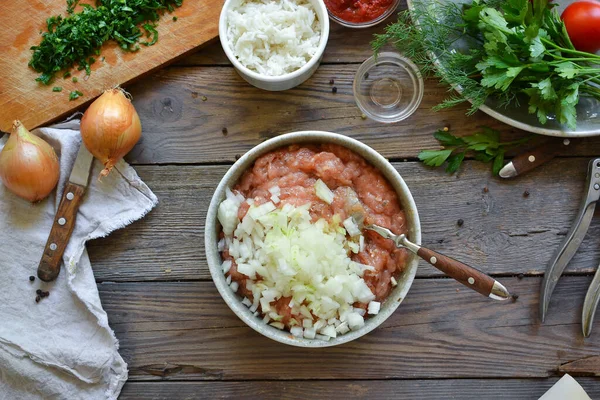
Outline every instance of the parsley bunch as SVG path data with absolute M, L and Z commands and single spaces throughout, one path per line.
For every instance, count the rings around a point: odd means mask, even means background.
M 432 73 L 446 83 L 460 91 L 434 108 L 439 109 L 447 108 L 466 101 L 472 102 L 468 114 L 473 113 L 489 99 L 499 106 L 519 106 L 521 102 L 527 102 L 529 113 L 535 114 L 541 123 L 545 124 L 550 117 L 574 130 L 576 126 L 576 107 L 581 96 L 589 96 L 600 100 L 600 56 L 576 50 L 571 43 L 564 24 L 552 4 L 545 0 L 474 0 L 469 4 L 461 5 L 444 0 L 414 2 L 412 16 L 419 26 L 413 25 L 410 11 L 400 12 L 398 22 L 387 27 L 384 34 L 376 36 L 373 45 L 376 52 L 390 42 L 420 66 L 424 73 Z M 439 70 L 430 55 L 441 61 Z
M 447 161 L 446 172 L 453 173 L 457 171 L 468 153 L 472 153 L 476 160 L 484 162 L 492 162 L 492 171 L 494 175 L 498 174 L 504 164 L 504 158 L 506 150 L 511 147 L 521 145 L 531 138 L 528 136 L 521 139 L 509 142 L 500 142 L 500 136 L 499 132 L 488 127 L 482 127 L 481 131 L 469 136 L 459 137 L 455 136 L 446 130 L 440 130 L 435 133 L 434 136 L 444 148 L 440 150 L 422 150 L 417 157 L 428 166 L 440 167 Z
M 116 40 L 124 51 L 137 51 L 139 47 L 138 43 L 149 46 L 155 44 L 158 39 L 158 33 L 156 29 L 156 22 L 164 10 L 173 11 L 175 7 L 181 6 L 183 0 L 96 0 L 96 8 L 85 3 L 81 12 L 75 13 L 74 9 L 80 0 L 67 0 L 67 10 L 68 16 L 53 16 L 47 19 L 47 31 L 42 34 L 42 40 L 40 44 L 31 48 L 33 55 L 28 65 L 41 74 L 36 80 L 46 85 L 50 84 L 57 72 L 68 69 L 78 64 L 79 71 L 85 69 L 87 74 L 91 73 L 90 66 L 96 61 L 94 57 L 100 54 L 100 47 L 108 40 Z M 139 26 L 140 24 L 149 40 L 142 42 L 138 41 L 144 34 Z

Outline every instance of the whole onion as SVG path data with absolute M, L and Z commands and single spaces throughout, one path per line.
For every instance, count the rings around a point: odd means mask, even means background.
M 92 154 L 104 164 L 104 168 L 100 175 L 102 177 L 108 175 L 116 163 L 126 155 L 135 145 L 141 137 L 141 123 L 138 115 L 130 100 L 126 97 L 122 89 L 114 88 L 105 91 L 102 95 L 91 104 L 84 114 L 81 121 L 81 134 L 84 145 Z
M 53 191 L 59 179 L 60 169 L 58 158 L 53 148 L 42 139 L 32 134 L 17 120 L 13 122 L 12 131 L 0 155 L 0 180 L 10 191 L 28 201 L 34 202 L 44 199 Z

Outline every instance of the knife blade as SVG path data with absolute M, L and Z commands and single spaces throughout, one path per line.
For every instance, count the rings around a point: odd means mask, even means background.
M 499 176 L 503 178 L 512 178 L 525 173 L 551 160 L 555 157 L 565 148 L 571 144 L 570 139 L 553 139 L 535 148 L 522 153 L 516 156 L 499 171 Z
M 47 282 L 55 280 L 59 274 L 63 255 L 74 228 L 78 209 L 87 188 L 93 159 L 92 154 L 86 149 L 85 145 L 81 144 L 72 170 L 70 175 L 69 180 L 65 186 L 45 248 L 38 269 L 37 274 L 40 279 Z

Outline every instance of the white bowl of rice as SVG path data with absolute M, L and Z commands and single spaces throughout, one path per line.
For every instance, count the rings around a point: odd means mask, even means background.
M 408 187 L 394 167 L 373 149 L 353 139 L 335 133 L 311 131 L 285 134 L 261 143 L 243 156 L 229 169 L 216 189 L 208 210 L 205 228 L 206 257 L 211 275 L 220 294 L 233 312 L 250 327 L 265 336 L 282 343 L 300 347 L 327 347 L 349 342 L 366 334 L 380 325 L 395 311 L 407 294 L 416 274 L 418 258 L 411 253 L 396 249 L 383 239 L 367 232 L 351 232 L 359 228 L 347 221 L 348 211 L 343 211 L 346 194 L 353 190 L 364 207 L 366 218 L 376 218 L 377 223 L 406 234 L 413 242 L 421 243 L 421 234 L 418 212 Z M 351 201 L 352 210 L 358 203 Z
M 225 53 L 243 79 L 257 88 L 272 91 L 280 91 L 289 89 L 299 85 L 311 77 L 318 67 L 326 46 L 329 34 L 329 21 L 327 9 L 323 0 L 226 0 L 220 16 L 219 29 L 220 40 Z

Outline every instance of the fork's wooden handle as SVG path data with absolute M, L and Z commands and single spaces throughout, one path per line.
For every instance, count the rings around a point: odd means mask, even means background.
M 76 215 L 85 190 L 83 187 L 68 182 L 64 189 L 63 195 L 59 205 L 49 237 L 47 242 L 39 265 L 37 274 L 40 279 L 47 282 L 55 280 L 59 274 L 63 255 L 72 233 L 75 226 Z
M 451 258 L 424 247 L 420 247 L 417 253 L 419 256 L 436 268 L 468 287 L 488 297 L 494 288 L 495 279 L 476 269 Z

